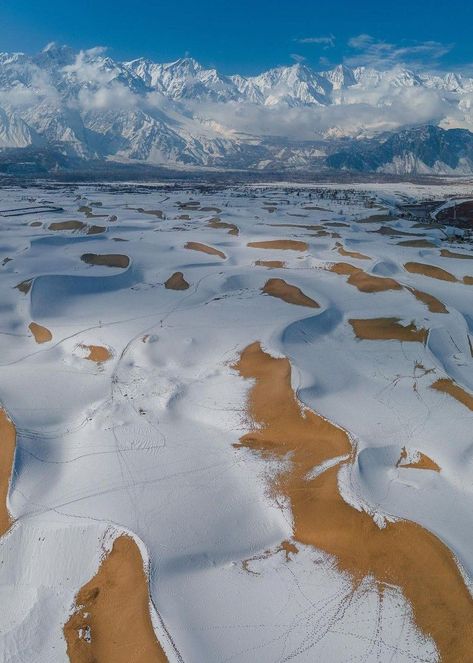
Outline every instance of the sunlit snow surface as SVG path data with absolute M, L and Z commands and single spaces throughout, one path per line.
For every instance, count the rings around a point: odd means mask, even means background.
M 245 346 L 259 340 L 267 353 L 290 358 L 293 387 L 304 404 L 348 431 L 356 447 L 356 462 L 338 478 L 344 499 L 367 512 L 382 526 L 386 519 L 404 518 L 421 524 L 450 547 L 468 583 L 473 573 L 473 459 L 471 411 L 452 397 L 430 388 L 437 379 L 450 378 L 468 392 L 473 392 L 473 288 L 462 281 L 473 274 L 473 261 L 440 256 L 441 248 L 472 255 L 471 246 L 447 243 L 442 228 L 413 228 L 414 222 L 394 217 L 369 223 L 357 222 L 395 209 L 395 204 L 469 193 L 469 186 L 425 187 L 406 184 L 317 189 L 290 186 L 198 188 L 118 186 L 2 189 L 0 210 L 52 203 L 65 211 L 0 217 L 0 261 L 10 258 L 0 269 L 0 401 L 17 428 L 17 445 L 8 503 L 15 525 L 0 541 L 0 660 L 45 663 L 67 660 L 63 629 L 77 592 L 96 572 L 100 558 L 122 531 L 133 533 L 150 565 L 150 586 L 156 631 L 170 661 L 221 663 L 428 661 L 438 660 L 434 641 L 420 632 L 400 588 L 388 588 L 381 597 L 370 577 L 355 590 L 328 555 L 307 546 L 288 556 L 278 548 L 292 534 L 291 509 L 270 492 L 268 478 L 277 471 L 277 463 L 232 445 L 251 427 L 246 411 L 248 385 L 232 367 Z M 349 319 L 389 317 L 430 330 L 426 344 L 357 340 Z M 346 262 L 373 275 L 394 278 L 403 288 L 373 293 L 362 292 L 329 267 L 336 262 Z M 269 278 L 283 279 L 320 305 L 316 308 L 291 304 L 261 292 Z M 440 466 L 440 472 L 396 466 L 404 446 L 415 460 L 420 451 Z M 407 261 L 438 266 L 457 277 L 455 283 L 405 271 Z M 82 254 L 121 254 L 131 258 L 128 268 L 93 265 L 81 259 Z M 307 250 L 252 248 L 250 242 L 293 240 L 307 243 Z M 446 306 L 448 313 L 433 313 L 406 286 L 431 294 Z M 28 326 L 33 321 L 51 331 L 52 340 L 37 343 Z M 175 291 L 163 285 L 174 272 L 181 272 L 189 288 Z M 88 225 L 76 230 L 50 230 L 50 224 L 75 219 Z M 106 361 L 91 361 L 88 346 L 106 348 L 112 357 Z M 190 241 L 213 247 L 226 257 L 185 248 Z M 399 245 L 408 239 L 432 241 L 431 248 Z M 269 269 L 256 261 L 282 261 L 286 267 Z M 341 256 L 339 247 L 370 259 Z M 28 293 L 14 287 L 33 278 Z M 393 235 L 372 232 L 384 226 L 393 228 Z M 106 231 L 86 234 L 92 225 L 104 227 Z M 232 226 L 207 225 L 216 218 Z

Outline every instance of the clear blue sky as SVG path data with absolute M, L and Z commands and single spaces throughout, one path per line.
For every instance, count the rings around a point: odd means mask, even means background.
M 304 59 L 308 64 L 318 66 L 344 60 L 355 62 L 365 59 L 380 62 L 390 60 L 458 68 L 473 63 L 473 1 L 466 0 L 277 0 L 0 0 L 0 50 L 38 51 L 48 42 L 55 41 L 79 48 L 101 45 L 110 47 L 110 55 L 119 59 L 128 59 L 142 55 L 160 61 L 172 60 L 188 54 L 208 65 L 215 65 L 225 73 L 256 73 L 268 67 Z M 348 46 L 349 40 L 360 35 L 370 35 L 354 41 Z

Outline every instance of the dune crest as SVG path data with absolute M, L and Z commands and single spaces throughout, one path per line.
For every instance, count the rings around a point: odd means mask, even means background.
M 190 241 L 192 242 L 187 242 L 184 248 L 205 253 L 205 254 L 214 255 L 226 260 L 226 255 L 221 251 L 215 248 L 202 243 L 196 242 Z
M 256 248 L 274 250 L 290 250 L 304 252 L 308 250 L 308 245 L 306 242 L 295 240 L 277 240 L 261 241 L 251 242 L 246 245 L 251 248 Z
M 16 443 L 16 432 L 14 424 L 8 417 L 4 410 L 0 407 L 0 537 L 6 532 L 12 524 L 13 520 L 7 506 L 7 500 L 13 465 Z
M 268 280 L 262 289 L 262 292 L 268 295 L 282 300 L 287 303 L 302 306 L 313 308 L 320 308 L 319 304 L 314 300 L 303 293 L 301 289 L 296 286 L 289 284 L 282 279 L 274 278 Z

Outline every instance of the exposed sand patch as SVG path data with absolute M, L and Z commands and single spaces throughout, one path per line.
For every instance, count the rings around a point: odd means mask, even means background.
M 397 340 L 403 342 L 418 342 L 425 343 L 428 336 L 428 330 L 423 328 L 418 329 L 413 322 L 406 325 L 401 324 L 399 318 L 394 318 L 350 319 L 348 320 L 357 338 L 365 340 Z
M 431 385 L 431 388 L 449 395 L 454 398 L 459 402 L 472 411 L 473 411 L 473 395 L 469 393 L 457 384 L 451 379 L 443 378 L 445 379 L 440 379 Z
M 86 223 L 76 220 L 67 220 L 69 221 L 54 222 L 48 225 L 48 229 L 54 231 L 60 231 L 64 230 L 69 231 L 78 231 L 82 230 L 86 227 Z
M 260 266 L 265 267 L 269 269 L 281 269 L 286 267 L 286 263 L 282 261 L 276 260 L 271 261 L 257 260 L 255 263 L 256 266 Z
M 283 496 L 291 506 L 295 540 L 323 551 L 335 558 L 338 569 L 352 576 L 354 591 L 365 577 L 373 577 L 380 594 L 386 584 L 400 587 L 412 607 L 414 619 L 421 631 L 433 638 L 438 648 L 443 663 L 456 663 L 470 660 L 473 647 L 473 602 L 451 553 L 445 545 L 429 532 L 416 524 L 404 521 L 388 524 L 381 530 L 369 515 L 346 504 L 338 491 L 337 476 L 341 462 L 312 479 L 307 478 L 314 468 L 331 459 L 352 453 L 347 433 L 307 408 L 303 411 L 291 387 L 291 368 L 287 359 L 276 359 L 263 352 L 258 342 L 245 349 L 235 367 L 243 378 L 255 380 L 249 392 L 248 412 L 255 424 L 255 429 L 241 438 L 239 445 L 260 453 L 263 458 L 275 457 L 289 462 L 273 480 L 271 486 L 274 494 Z
M 406 287 L 406 289 L 414 295 L 417 300 L 425 304 L 428 308 L 430 312 L 437 313 L 448 313 L 448 310 L 442 302 L 432 295 L 429 294 L 411 287 Z
M 81 256 L 81 260 L 87 264 L 91 265 L 95 265 L 112 267 L 123 268 L 127 268 L 130 262 L 130 260 L 128 256 L 121 254 L 100 254 L 86 253 Z
M 345 223 L 341 222 L 325 222 L 322 224 L 326 227 L 339 227 L 337 228 L 346 227 L 350 227 L 350 224 Z
M 86 205 L 78 207 L 78 211 L 82 213 L 88 218 L 105 218 L 109 215 L 105 214 L 94 214 L 92 210 L 92 207 Z
M 93 225 L 89 225 L 87 231 L 86 235 L 93 235 L 100 234 L 106 231 L 108 229 L 107 228 L 103 226 Z
M 359 291 L 369 293 L 382 292 L 392 290 L 401 290 L 402 286 L 394 279 L 387 277 L 380 277 L 369 274 L 365 272 L 361 269 L 347 263 L 335 263 L 328 269 L 333 272 L 342 275 L 348 275 L 349 277 L 347 281 L 349 284 L 355 286 Z
M 273 223 L 269 224 L 264 224 L 270 227 L 288 228 L 297 229 L 301 229 L 317 231 L 318 230 L 324 231 L 323 226 L 316 224 L 288 224 L 284 223 L 284 224 Z
M 473 277 L 471 276 L 465 276 L 463 279 L 463 283 L 466 285 L 473 285 Z
M 0 537 L 9 529 L 13 521 L 7 507 L 7 498 L 13 466 L 16 442 L 16 429 L 4 410 L 0 407 Z
M 395 229 L 389 226 L 383 226 L 378 229 L 374 231 L 368 231 L 371 233 L 376 234 L 380 234 L 384 236 L 389 236 L 393 237 L 402 236 L 416 236 L 420 237 L 425 235 L 425 233 L 412 233 Z
M 29 226 L 34 227 L 40 227 L 44 224 L 41 223 L 43 222 L 35 221 L 29 224 L 31 225 Z
M 375 215 L 361 219 L 357 220 L 356 223 L 366 224 L 375 223 L 383 223 L 393 221 L 396 219 L 392 215 L 386 214 L 375 214 Z
M 304 211 L 305 210 L 310 210 L 328 212 L 332 212 L 329 209 L 318 206 L 313 205 L 303 206 Z
M 273 213 L 279 209 L 275 206 L 263 206 L 263 209 L 267 211 L 269 213 Z
M 177 218 L 178 220 L 182 220 L 187 221 L 191 220 L 191 217 L 189 215 L 185 214 L 181 215 L 180 214 Z
M 337 250 L 339 254 L 345 257 L 349 257 L 357 259 L 366 260 L 370 260 L 370 257 L 358 252 L 346 250 L 340 242 L 336 242 Z
M 51 341 L 52 339 L 52 334 L 49 329 L 45 327 L 34 322 L 30 322 L 29 328 L 33 335 L 37 343 L 40 344 Z
M 397 245 L 399 246 L 415 248 L 437 248 L 435 244 L 429 240 L 420 239 L 418 240 L 410 240 L 398 242 Z
M 150 618 L 148 581 L 144 570 L 142 557 L 138 547 L 131 537 L 121 536 L 115 540 L 111 551 L 103 560 L 95 576 L 81 588 L 76 597 L 74 611 L 64 626 L 64 634 L 67 645 L 67 653 L 71 663 L 167 663 L 168 659 L 156 638 Z
M 223 222 L 219 218 L 214 218 L 209 221 L 207 225 L 212 228 L 219 229 L 227 229 L 229 230 L 228 234 L 236 236 L 240 235 L 239 234 L 239 228 L 235 224 Z
M 400 457 L 396 464 L 396 467 L 417 469 L 424 470 L 430 470 L 438 472 L 441 470 L 440 466 L 431 459 L 426 455 L 421 452 L 417 452 L 417 459 L 410 462 L 408 460 L 408 453 L 406 447 L 403 447 L 401 452 Z
M 268 241 L 261 241 L 251 242 L 247 244 L 248 247 L 255 248 L 274 250 L 291 250 L 304 252 L 308 250 L 308 245 L 306 242 L 294 240 L 270 240 Z
M 447 249 L 443 249 L 439 252 L 442 257 L 459 259 L 473 259 L 473 253 L 469 254 L 459 253 L 457 252 L 453 252 Z
M 321 308 L 317 302 L 306 295 L 296 286 L 289 284 L 282 279 L 277 278 L 273 278 L 268 280 L 262 289 L 262 292 L 273 297 L 281 299 L 286 303 L 314 308 Z
M 33 280 L 32 278 L 23 281 L 15 286 L 15 288 L 19 290 L 20 292 L 24 294 L 28 294 L 30 291 L 32 286 Z
M 141 208 L 132 208 L 142 214 L 155 216 L 156 217 L 160 219 L 163 219 L 163 214 L 162 210 L 147 210 L 143 208 L 139 207 Z
M 213 247 L 198 242 L 194 242 L 190 241 L 192 242 L 187 242 L 184 248 L 201 252 L 206 253 L 204 254 L 214 255 L 224 259 L 226 258 L 226 255 L 221 251 Z
M 190 287 L 188 282 L 184 278 L 182 272 L 175 272 L 166 280 L 164 285 L 166 289 L 179 290 L 185 290 Z
M 438 267 L 429 264 L 414 262 L 408 262 L 404 264 L 404 268 L 411 273 L 423 275 L 428 277 L 450 282 L 457 282 L 457 278 L 452 274 Z
M 113 356 L 107 347 L 95 345 L 80 345 L 81 348 L 88 351 L 89 355 L 85 356 L 85 359 L 92 361 L 96 363 L 102 363 L 107 361 Z

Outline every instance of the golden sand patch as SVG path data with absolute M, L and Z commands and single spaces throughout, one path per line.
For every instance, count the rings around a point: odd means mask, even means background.
M 103 560 L 96 574 L 87 584 L 82 587 L 75 598 L 74 610 L 63 629 L 67 645 L 67 654 L 71 663 L 167 663 L 168 660 L 154 633 L 149 608 L 149 590 L 140 550 L 132 538 L 122 535 L 115 540 L 111 551 Z
M 369 217 L 357 220 L 356 223 L 366 224 L 375 223 L 380 223 L 389 222 L 394 220 L 394 216 L 387 214 L 376 214 Z
M 81 260 L 87 264 L 93 265 L 122 268 L 126 268 L 129 266 L 130 260 L 128 256 L 121 254 L 100 254 L 86 253 L 81 256 Z
M 268 260 L 269 261 L 261 260 L 257 260 L 255 263 L 256 266 L 260 266 L 265 267 L 269 269 L 281 269 L 286 267 L 286 263 L 282 261 L 278 260 L 272 260 L 274 261 Z
M 426 455 L 421 452 L 417 452 L 417 459 L 411 462 L 407 462 L 408 458 L 408 453 L 406 447 L 403 447 L 399 458 L 396 464 L 396 467 L 417 469 L 424 470 L 430 470 L 438 472 L 441 470 L 440 466 L 431 459 Z
M 221 213 L 222 211 L 220 208 L 211 206 L 207 206 L 209 207 L 203 207 L 198 211 L 205 212 L 213 212 L 217 214 Z
M 23 281 L 15 286 L 15 288 L 19 290 L 20 292 L 24 294 L 28 294 L 30 291 L 33 283 L 33 279 L 32 278 Z
M 301 289 L 296 286 L 289 284 L 282 279 L 277 278 L 273 278 L 268 280 L 262 289 L 262 292 L 268 295 L 282 300 L 286 303 L 314 308 L 320 308 L 318 303 L 303 293 Z
M 270 240 L 268 241 L 261 241 L 251 242 L 246 245 L 249 247 L 254 248 L 276 250 L 291 250 L 304 252 L 308 250 L 308 245 L 306 242 L 294 240 Z
M 350 224 L 345 223 L 341 222 L 325 222 L 322 224 L 326 227 L 333 227 L 337 228 L 346 227 L 350 227 Z
M 92 207 L 86 205 L 78 207 L 78 211 L 82 213 L 88 218 L 106 218 L 108 214 L 94 214 L 92 210 Z
M 349 461 L 342 461 L 312 479 L 308 478 L 316 467 L 339 456 L 348 456 L 355 461 L 347 433 L 308 409 L 302 409 L 291 387 L 291 368 L 288 359 L 277 359 L 264 352 L 258 342 L 244 349 L 235 368 L 241 376 L 254 381 L 249 393 L 248 412 L 254 424 L 254 429 L 242 437 L 238 446 L 245 447 L 261 454 L 262 458 L 274 458 L 289 461 L 271 483 L 273 493 L 284 497 L 292 508 L 294 541 L 322 550 L 333 557 L 339 570 L 351 575 L 354 591 L 366 577 L 373 578 L 381 595 L 386 584 L 399 587 L 412 606 L 414 619 L 420 630 L 436 642 L 442 663 L 456 663 L 470 660 L 473 647 L 473 602 L 452 554 L 446 546 L 432 534 L 416 524 L 404 521 L 389 523 L 381 530 L 366 512 L 356 510 L 344 501 L 339 492 L 337 478 L 340 465 Z
M 438 267 L 429 264 L 414 262 L 408 262 L 404 264 L 404 268 L 411 273 L 423 275 L 428 277 L 450 282 L 457 282 L 457 278 L 450 273 Z
M 421 239 L 416 240 L 412 240 L 402 241 L 397 243 L 398 246 L 414 248 L 436 248 L 436 244 L 429 240 Z
M 187 242 L 184 248 L 205 253 L 205 254 L 214 255 L 224 259 L 226 258 L 226 255 L 221 251 L 213 247 L 197 242 Z
M 335 263 L 328 269 L 332 272 L 342 275 L 348 275 L 349 277 L 347 281 L 349 284 L 355 286 L 359 291 L 368 293 L 381 292 L 392 290 L 401 290 L 402 286 L 394 279 L 387 277 L 381 277 L 372 275 L 365 272 L 361 269 L 347 263 Z
M 16 442 L 16 429 L 4 410 L 0 407 L 0 537 L 8 530 L 12 523 L 12 519 L 7 507 L 7 498 L 13 466 Z
M 34 227 L 40 227 L 44 224 L 41 223 L 43 222 L 35 221 L 29 224 L 31 225 L 29 226 Z
M 389 226 L 383 226 L 378 229 L 374 231 L 368 231 L 375 234 L 379 234 L 385 236 L 395 237 L 402 236 L 424 236 L 426 233 L 412 233 L 393 228 Z
M 87 229 L 87 235 L 93 235 L 100 234 L 106 231 L 108 229 L 104 226 L 94 225 L 90 225 Z
M 432 295 L 416 289 L 412 287 L 406 287 L 407 290 L 412 293 L 417 300 L 425 304 L 428 308 L 430 312 L 437 313 L 448 313 L 448 310 L 442 302 Z
M 189 283 L 185 280 L 182 272 L 175 272 L 166 280 L 164 284 L 166 289 L 179 290 L 185 290 L 189 288 Z
M 296 229 L 315 230 L 313 231 L 320 230 L 324 230 L 323 226 L 316 224 L 299 224 L 279 223 L 281 224 L 275 223 L 269 223 L 265 224 L 269 227 L 291 228 Z
M 469 409 L 473 412 L 473 395 L 469 393 L 457 384 L 451 379 L 443 378 L 445 379 L 440 379 L 431 385 L 431 388 L 449 395 Z
M 349 257 L 357 259 L 366 260 L 370 260 L 370 257 L 358 252 L 346 250 L 340 242 L 336 242 L 336 244 L 337 250 L 339 254 L 345 257 Z
M 52 334 L 49 329 L 45 327 L 34 322 L 30 322 L 29 329 L 33 335 L 37 343 L 40 344 L 51 341 L 52 339 Z
M 84 358 L 97 363 L 102 363 L 107 361 L 113 356 L 107 347 L 95 345 L 85 345 L 83 344 L 79 346 L 83 349 L 88 350 L 89 354 Z
M 418 342 L 425 343 L 428 335 L 428 330 L 423 328 L 418 329 L 413 322 L 406 325 L 402 325 L 399 318 L 394 318 L 350 319 L 348 320 L 357 338 L 365 340 L 397 340 L 403 342 Z
M 473 259 L 473 254 L 467 254 L 455 252 L 453 252 L 447 249 L 442 249 L 440 252 L 441 257 L 460 259 Z
M 463 283 L 466 285 L 473 285 L 473 277 L 471 276 L 465 276 L 463 279 Z
M 67 220 L 69 221 L 64 221 L 51 223 L 48 227 L 49 230 L 56 231 L 60 231 L 64 230 L 69 231 L 78 231 L 82 230 L 86 227 L 86 223 L 76 220 Z
M 160 219 L 163 219 L 163 214 L 162 210 L 146 210 L 146 209 L 139 207 L 141 208 L 132 208 L 142 214 L 155 216 L 156 217 Z
M 229 230 L 228 234 L 238 236 L 239 232 L 239 228 L 235 224 L 223 222 L 219 218 L 214 218 L 209 221 L 207 225 L 212 228 L 219 229 L 227 229 Z

